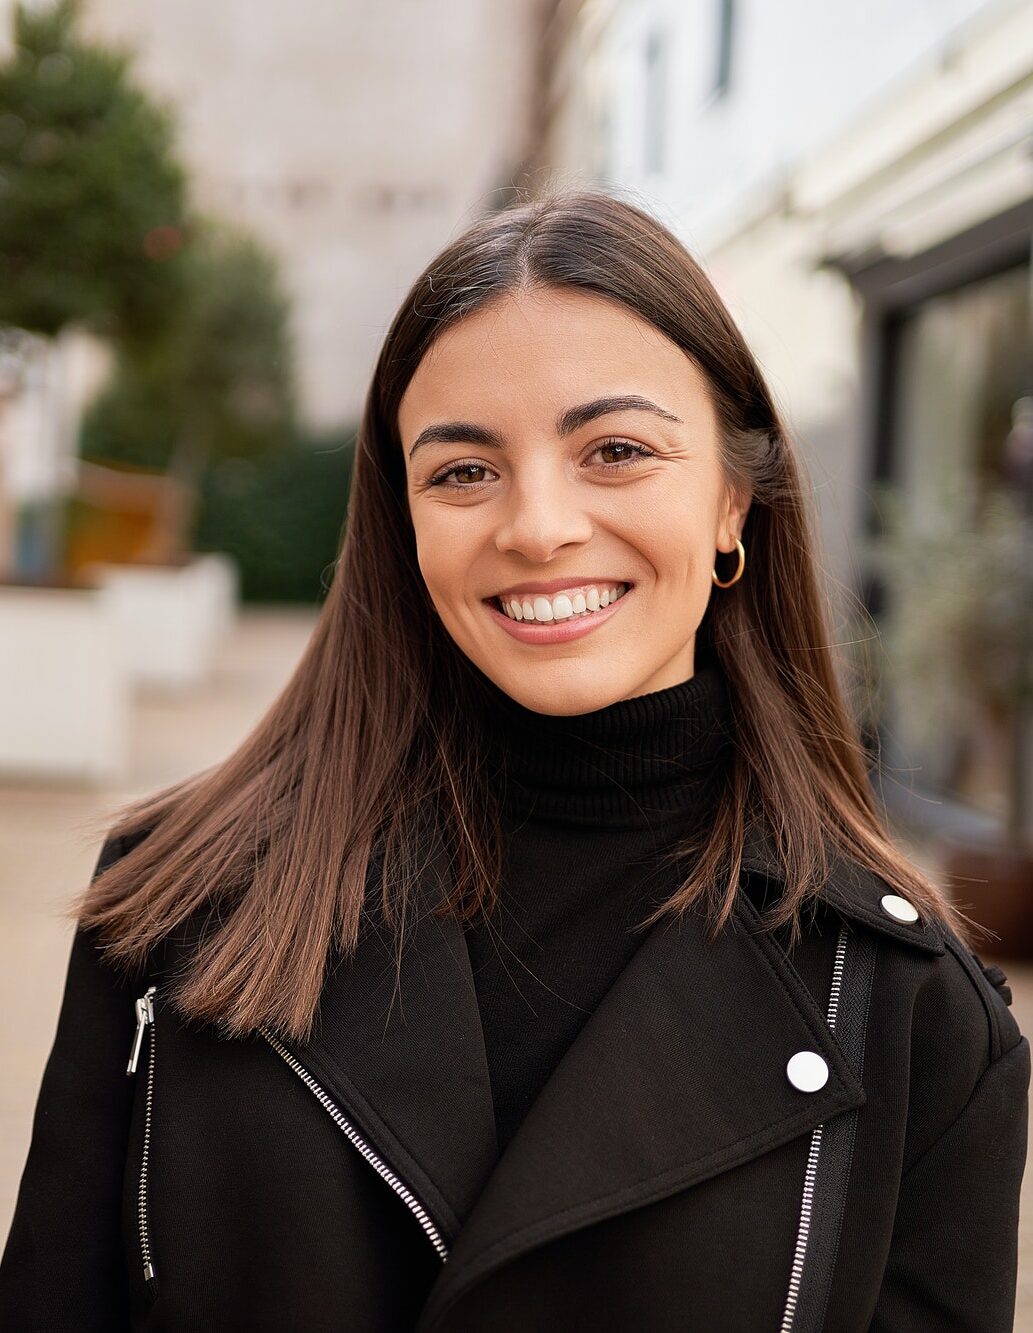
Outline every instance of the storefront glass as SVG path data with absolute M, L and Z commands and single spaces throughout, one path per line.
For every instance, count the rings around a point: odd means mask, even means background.
M 904 500 L 908 526 L 916 533 L 934 534 L 936 557 L 916 567 L 916 578 L 924 579 L 927 596 L 912 596 L 910 637 L 920 663 L 922 644 L 955 643 L 942 649 L 951 659 L 939 664 L 934 650 L 917 677 L 894 687 L 893 752 L 909 772 L 896 774 L 910 787 L 941 792 L 997 818 L 1005 819 L 1014 771 L 1017 715 L 1001 682 L 1011 673 L 1010 648 L 999 648 L 993 628 L 984 627 L 976 638 L 939 638 L 945 625 L 965 624 L 966 606 L 1000 607 L 1004 638 L 1012 643 L 1015 623 L 1001 599 L 1016 595 L 1013 570 L 980 564 L 964 534 L 982 531 L 984 506 L 1006 487 L 1018 498 L 1009 464 L 1019 400 L 1033 394 L 1033 339 L 1031 335 L 1030 266 L 1025 264 L 927 300 L 901 318 L 894 341 L 892 424 L 893 478 Z

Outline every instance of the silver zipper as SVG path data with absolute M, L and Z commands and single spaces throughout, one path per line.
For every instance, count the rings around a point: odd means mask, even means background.
M 802 1274 L 810 1230 L 817 1167 L 822 1137 L 823 1125 L 818 1125 L 812 1132 L 805 1174 L 799 1225 L 789 1285 L 788 1296 L 779 1333 L 789 1333 L 794 1321 L 799 1297 Z M 827 1015 L 828 1027 L 834 1032 L 839 1003 L 847 940 L 847 930 L 844 924 L 839 931 Z
M 311 1074 L 266 1027 L 258 1029 L 269 1043 L 315 1095 L 354 1146 L 403 1201 L 417 1219 L 442 1261 L 447 1259 L 448 1247 L 427 1211 L 415 1196 L 359 1134 L 334 1101 Z
M 152 1113 L 155 1059 L 155 1019 L 153 998 L 157 988 L 152 984 L 145 993 L 135 1001 L 137 1024 L 126 1075 L 136 1072 L 145 1029 L 149 1027 L 151 1032 L 146 1093 L 144 1137 L 138 1191 L 138 1212 L 140 1244 L 144 1280 L 149 1283 L 155 1279 L 156 1273 L 151 1255 L 147 1208 L 147 1183 Z

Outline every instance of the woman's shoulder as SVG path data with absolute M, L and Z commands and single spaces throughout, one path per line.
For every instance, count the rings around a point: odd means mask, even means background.
M 800 941 L 789 947 L 787 931 L 779 937 L 821 1009 L 827 1000 L 841 928 L 845 926 L 845 950 L 866 948 L 871 958 L 873 975 L 866 1027 L 866 1047 L 873 1062 L 878 1055 L 909 1080 L 909 1158 L 917 1158 L 963 1111 L 992 1067 L 1015 1051 L 1025 1039 L 1012 1009 L 1012 994 L 1004 968 L 979 956 L 941 917 L 919 909 L 886 879 L 843 852 L 833 855 L 830 875 L 814 899 L 800 912 Z M 752 838 L 744 857 L 745 885 L 756 907 L 770 908 L 785 886 L 767 839 Z
M 97 879 L 99 875 L 145 840 L 154 829 L 149 826 L 129 833 L 119 834 L 113 827 L 106 832 L 91 875 L 91 880 Z
M 915 992 L 911 1019 L 909 1133 L 905 1169 L 918 1160 L 961 1116 L 985 1084 L 994 1078 L 994 1071 L 1020 1059 L 1029 1064 L 1028 1044 L 1012 1008 L 1012 993 L 1005 970 L 998 964 L 988 962 L 943 922 L 936 920 L 932 926 L 943 941 L 944 951 L 925 972 Z
M 917 910 L 901 892 L 875 872 L 851 859 L 838 860 L 821 896 L 824 909 L 836 923 L 847 923 L 848 933 L 873 945 L 873 979 L 865 1045 L 882 1070 L 895 1070 L 908 1081 L 904 1170 L 915 1163 L 956 1124 L 1004 1062 L 1029 1061 L 1028 1046 L 1012 1008 L 1012 993 L 1002 966 L 986 961 L 939 916 Z M 1009 1076 L 1008 1083 L 1016 1088 L 1021 1080 Z
M 193 912 L 151 947 L 146 959 L 137 961 L 130 969 L 121 964 L 115 966 L 109 965 L 105 933 L 94 927 L 86 928 L 79 922 L 75 933 L 76 950 L 92 955 L 94 964 L 103 970 L 117 972 L 120 978 L 132 977 L 134 986 L 142 979 L 167 975 L 173 967 L 180 966 L 200 938 L 203 913 Z M 133 851 L 153 832 L 156 825 L 152 823 L 125 833 L 118 833 L 115 828 L 109 829 L 105 835 L 91 875 L 91 883 L 110 867 Z
M 985 1063 L 989 1063 L 1015 1044 L 1021 1035 L 1011 1009 L 1013 995 L 1001 966 L 984 961 L 942 917 L 918 907 L 881 875 L 850 858 L 840 857 L 821 895 L 831 907 L 858 927 L 873 930 L 889 942 L 903 944 L 905 958 L 913 951 L 926 959 L 926 965 L 914 971 L 916 1019 L 925 1008 L 945 1019 L 949 1014 L 958 1024 L 964 1020 L 978 1036 Z
M 884 978 L 897 978 L 910 1000 L 913 1036 L 920 1046 L 937 1032 L 947 1032 L 955 1045 L 954 1065 L 963 1052 L 968 1058 L 961 1062 L 971 1076 L 977 1076 L 1020 1041 L 1022 1034 L 1011 1008 L 1013 996 L 1004 971 L 998 964 L 986 962 L 942 917 L 920 908 L 876 872 L 845 856 L 837 862 L 822 895 L 833 911 L 859 929 L 876 932 L 884 944 Z

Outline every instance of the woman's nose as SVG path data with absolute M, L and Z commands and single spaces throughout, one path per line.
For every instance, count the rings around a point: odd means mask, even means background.
M 545 563 L 559 547 L 572 543 L 583 543 L 591 537 L 593 527 L 590 516 L 572 493 L 574 489 L 554 480 L 536 487 L 513 488 L 495 534 L 496 547 L 502 553 L 517 554 L 532 563 Z

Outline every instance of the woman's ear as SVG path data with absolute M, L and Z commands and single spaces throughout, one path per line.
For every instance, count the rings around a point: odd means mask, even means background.
M 736 540 L 741 538 L 752 499 L 752 494 L 737 491 L 727 488 L 718 533 L 717 548 L 724 553 L 730 553 L 736 549 Z

